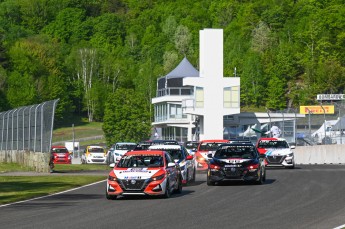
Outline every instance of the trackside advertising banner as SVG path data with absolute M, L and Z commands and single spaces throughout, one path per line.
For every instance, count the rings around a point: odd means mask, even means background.
M 300 106 L 300 114 L 334 114 L 334 105 L 324 105 L 322 106 Z

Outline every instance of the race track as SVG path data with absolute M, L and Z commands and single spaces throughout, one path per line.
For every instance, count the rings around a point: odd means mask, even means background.
M 218 186 L 210 187 L 206 185 L 206 174 L 198 174 L 196 182 L 192 185 L 184 187 L 182 194 L 175 194 L 169 199 L 165 199 L 145 197 L 128 197 L 115 200 L 106 200 L 105 195 L 105 182 L 100 183 L 61 194 L 7 206 L 0 207 L 0 224 L 2 229 L 29 228 L 41 229 L 52 228 L 107 228 L 131 229 L 138 228 L 232 228 L 263 228 L 267 229 L 286 228 L 334 228 L 345 224 L 345 165 L 302 165 L 293 170 L 285 169 L 267 169 L 267 182 L 263 185 L 254 185 L 238 182 L 232 183 L 228 182 Z

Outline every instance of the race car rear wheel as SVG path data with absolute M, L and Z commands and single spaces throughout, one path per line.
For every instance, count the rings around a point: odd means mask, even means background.
M 178 185 L 176 190 L 174 191 L 179 194 L 182 193 L 182 178 L 181 176 L 178 180 Z
M 263 178 L 264 175 L 262 171 L 262 169 L 260 172 L 260 176 L 259 180 L 255 181 L 255 184 L 260 185 L 262 185 L 264 182 L 264 176 Z
M 191 181 L 191 182 L 195 182 L 196 174 L 196 169 L 193 170 L 193 175 Z

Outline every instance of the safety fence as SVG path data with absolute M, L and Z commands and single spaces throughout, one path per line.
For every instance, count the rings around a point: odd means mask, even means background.
M 297 119 L 296 127 L 297 125 L 296 136 L 297 144 L 306 146 L 311 145 L 324 145 L 341 144 L 345 144 L 345 105 L 343 101 L 337 101 L 335 102 L 326 102 L 318 104 L 314 106 L 309 106 L 301 107 L 300 112 L 305 113 L 305 118 Z
M 325 145 L 340 144 L 345 144 L 345 105 L 343 101 L 332 102 L 328 101 L 311 106 L 301 106 L 298 108 L 293 108 L 275 111 L 267 110 L 267 114 L 269 118 L 266 124 L 261 126 L 261 127 L 264 132 L 269 130 L 273 127 L 277 127 L 279 129 L 280 137 L 287 139 L 288 142 L 301 146 Z M 264 129 L 263 126 L 267 126 Z
M 51 144 L 55 110 L 57 103 L 59 99 L 29 106 L 21 107 L 15 109 L 0 113 L 0 151 L 20 151 L 43 152 L 50 152 L 50 148 Z

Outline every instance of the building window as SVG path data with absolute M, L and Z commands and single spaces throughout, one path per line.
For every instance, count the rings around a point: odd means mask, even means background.
M 186 119 L 187 117 L 187 115 L 182 113 L 182 105 L 178 104 L 169 104 L 169 110 L 170 108 L 169 117 L 171 119 Z
M 224 105 L 223 103 L 224 108 L 239 108 L 240 104 L 239 99 L 240 98 L 239 93 L 239 87 L 237 86 L 233 87 L 227 87 L 223 89 L 224 93 L 222 94 L 224 95 L 223 99 Z
M 202 87 L 196 87 L 196 105 L 195 103 L 196 108 L 203 108 L 204 106 L 204 91 Z
M 155 114 L 155 122 L 158 122 L 167 120 L 167 104 L 157 104 L 156 103 L 154 112 Z
M 175 127 L 165 127 L 167 128 L 162 128 L 162 139 L 167 140 L 175 140 L 179 142 L 186 142 L 188 138 L 188 130 L 187 128 Z

